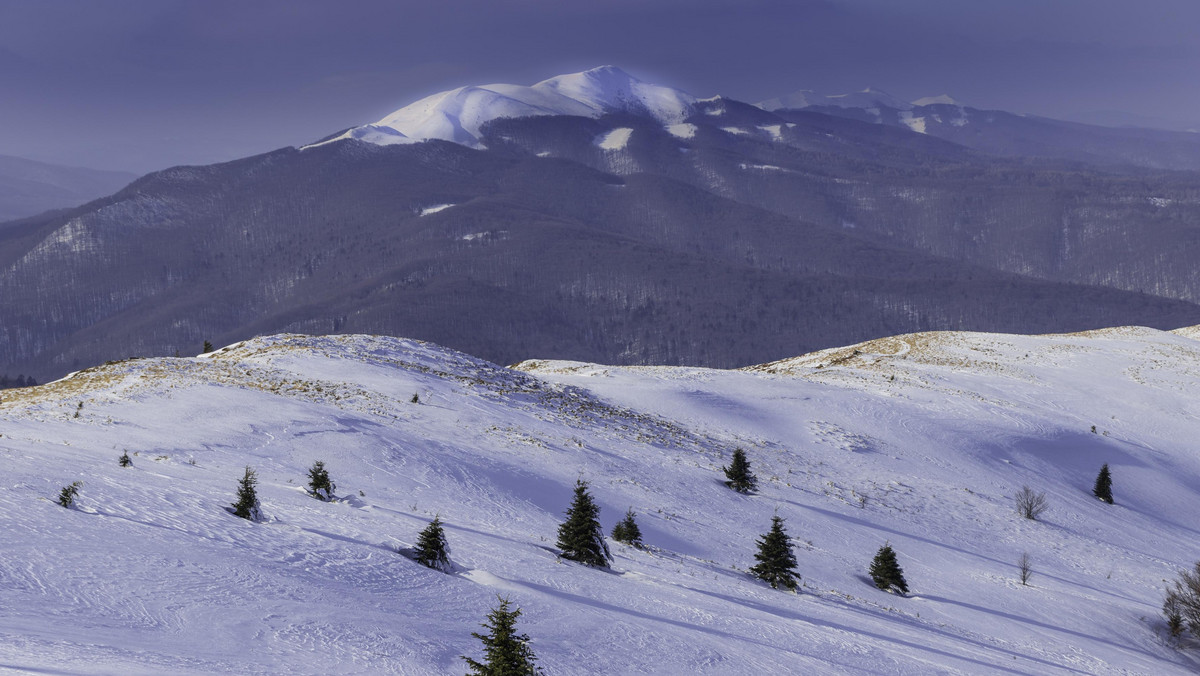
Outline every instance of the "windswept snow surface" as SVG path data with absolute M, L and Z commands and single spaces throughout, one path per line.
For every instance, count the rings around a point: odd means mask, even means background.
M 1196 452 L 1200 347 L 1195 330 L 1172 333 L 1135 328 L 1056 336 L 931 333 L 888 338 L 738 371 L 531 361 L 510 370 L 419 341 L 361 336 L 258 338 L 197 358 L 131 360 L 89 369 L 43 387 L 0 392 L 0 447 L 5 469 L 0 566 L 0 667 L 31 673 L 209 674 L 463 673 L 462 655 L 482 654 L 472 636 L 500 593 L 522 608 L 520 623 L 547 673 L 864 674 L 1184 674 L 1200 664 L 1165 644 L 1158 612 L 1164 580 L 1199 557 L 1191 516 L 1200 512 L 1200 456 Z M 553 544 L 576 477 L 590 481 L 606 532 L 632 506 L 649 547 L 641 551 L 613 543 L 613 570 L 599 571 L 557 559 Z M 756 540 L 776 513 L 787 520 L 804 582 L 799 594 L 776 591 L 748 577 Z M 428 570 L 398 554 L 437 513 L 445 521 L 455 573 Z M 865 572 L 872 556 L 887 541 L 895 548 L 913 594 L 904 598 L 874 589 Z M 266 521 L 249 523 L 226 512 L 245 465 L 256 469 Z M 746 450 L 761 486 L 750 496 L 726 489 L 721 469 L 737 446 Z M 1010 496 L 1025 484 L 1047 494 L 1051 509 L 1038 523 L 1017 518 Z M 337 502 L 323 503 L 304 494 L 305 470 L 320 458 L 336 484 Z M 1105 461 L 1113 469 L 1115 506 L 1090 496 L 1094 475 Z M 54 504 L 60 488 L 78 479 L 84 483 L 74 510 Z M 1024 551 L 1034 562 L 1030 587 L 1019 585 L 1015 563 Z M 132 468 L 116 464 L 124 448 L 134 457 Z
M 614 112 L 625 112 L 649 116 L 663 124 L 677 124 L 693 112 L 694 98 L 676 89 L 646 83 L 613 66 L 603 66 L 578 73 L 557 76 L 530 86 L 499 84 L 463 87 L 429 96 L 392 113 L 375 123 L 352 129 L 333 140 L 353 138 L 381 145 L 439 139 L 477 148 L 481 147 L 482 126 L 495 119 L 553 115 L 595 117 Z

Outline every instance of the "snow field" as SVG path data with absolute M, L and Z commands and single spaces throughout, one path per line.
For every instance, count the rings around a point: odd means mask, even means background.
M 2 393 L 0 443 L 8 484 L 0 493 L 5 550 L 0 556 L 0 666 L 78 673 L 462 673 L 461 654 L 480 654 L 471 636 L 501 593 L 523 609 L 520 625 L 548 673 L 1187 673 L 1198 664 L 1157 637 L 1163 580 L 1196 559 L 1187 517 L 1199 508 L 1200 462 L 1191 444 L 1200 407 L 1190 395 L 1200 373 L 1200 344 L 1184 335 L 1132 328 L 1069 337 L 918 334 L 827 351 L 742 371 L 525 361 L 512 371 L 419 341 L 359 336 L 258 338 L 194 359 L 148 359 L 109 364 L 40 388 Z M 607 531 L 632 506 L 649 549 L 641 551 L 613 543 L 613 570 L 595 570 L 558 560 L 552 548 L 575 478 L 589 480 Z M 784 517 L 799 559 L 800 595 L 776 591 L 744 575 L 774 513 Z M 444 521 L 456 573 L 444 576 L 397 555 L 437 513 Z M 896 549 L 913 593 L 906 598 L 877 591 L 865 576 L 870 557 L 886 540 Z M 250 524 L 225 512 L 246 464 L 257 470 L 266 521 Z M 759 492 L 745 497 L 726 489 L 720 469 L 740 445 L 759 479 Z M 1050 510 L 1039 523 L 1017 518 L 1010 497 L 1023 483 L 1048 494 Z M 337 486 L 338 502 L 322 503 L 303 493 L 306 469 L 323 459 Z M 1090 497 L 1091 482 L 1103 461 L 1113 469 L 1116 506 Z M 59 487 L 81 478 L 77 510 L 54 504 Z M 1018 584 L 1015 562 L 1023 550 L 1034 560 L 1031 587 Z M 116 465 L 123 448 L 135 459 L 131 469 Z

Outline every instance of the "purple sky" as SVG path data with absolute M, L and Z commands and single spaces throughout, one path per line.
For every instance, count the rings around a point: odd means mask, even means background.
M 718 93 L 753 102 L 804 88 L 834 94 L 875 86 L 907 100 L 946 92 L 970 105 L 1063 117 L 1094 111 L 1119 111 L 1200 127 L 1200 3 L 1195 0 L 519 0 L 439 0 L 435 2 L 363 0 L 0 0 L 0 153 L 58 163 L 142 172 L 177 164 L 214 162 L 310 141 L 346 127 L 371 121 L 424 95 L 461 85 L 506 82 L 523 84 L 601 64 L 615 64 L 640 77 L 705 97 Z

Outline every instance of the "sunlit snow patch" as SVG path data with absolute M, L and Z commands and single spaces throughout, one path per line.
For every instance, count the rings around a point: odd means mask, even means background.
M 667 126 L 665 128 L 667 132 L 676 137 L 683 139 L 693 139 L 698 129 L 696 125 L 689 123 L 681 123 Z
M 596 145 L 605 150 L 615 151 L 625 148 L 631 136 L 633 128 L 616 128 L 597 138 Z
M 794 173 L 792 170 L 773 165 L 740 163 L 739 168 L 746 170 L 754 170 L 773 171 Z
M 758 129 L 767 132 L 773 140 L 778 141 L 782 140 L 782 125 L 769 125 L 765 126 L 759 126 Z
M 419 216 L 424 216 L 442 211 L 451 207 L 455 206 L 455 204 L 441 204 L 423 208 L 419 211 Z
M 924 117 L 914 117 L 911 111 L 901 111 L 899 114 L 901 122 L 911 130 L 918 133 L 926 134 L 926 122 Z

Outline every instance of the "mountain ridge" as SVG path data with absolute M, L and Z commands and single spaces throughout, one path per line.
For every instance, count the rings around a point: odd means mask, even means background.
M 224 342 L 283 331 L 379 333 L 417 336 L 507 363 L 536 354 L 593 361 L 740 366 L 878 336 L 937 328 L 1045 332 L 1136 322 L 1166 329 L 1200 320 L 1200 278 L 1195 275 L 1196 242 L 1190 227 L 1200 209 L 1191 174 L 1050 158 L 1001 158 L 939 137 L 931 113 L 888 124 L 809 110 L 768 111 L 725 97 L 696 100 L 666 88 L 650 97 L 624 72 L 603 69 L 544 81 L 537 93 L 592 111 L 584 115 L 484 116 L 477 130 L 485 150 L 439 139 L 383 145 L 345 138 L 204 167 L 177 167 L 145 176 L 112 196 L 71 211 L 5 224 L 0 240 L 0 371 L 45 379 L 115 358 L 192 352 L 206 340 Z M 912 133 L 919 119 L 929 133 Z
M 137 178 L 134 174 L 124 172 L 61 166 L 12 156 L 0 155 L 0 223 L 34 216 L 50 210 L 71 208 L 110 194 Z

